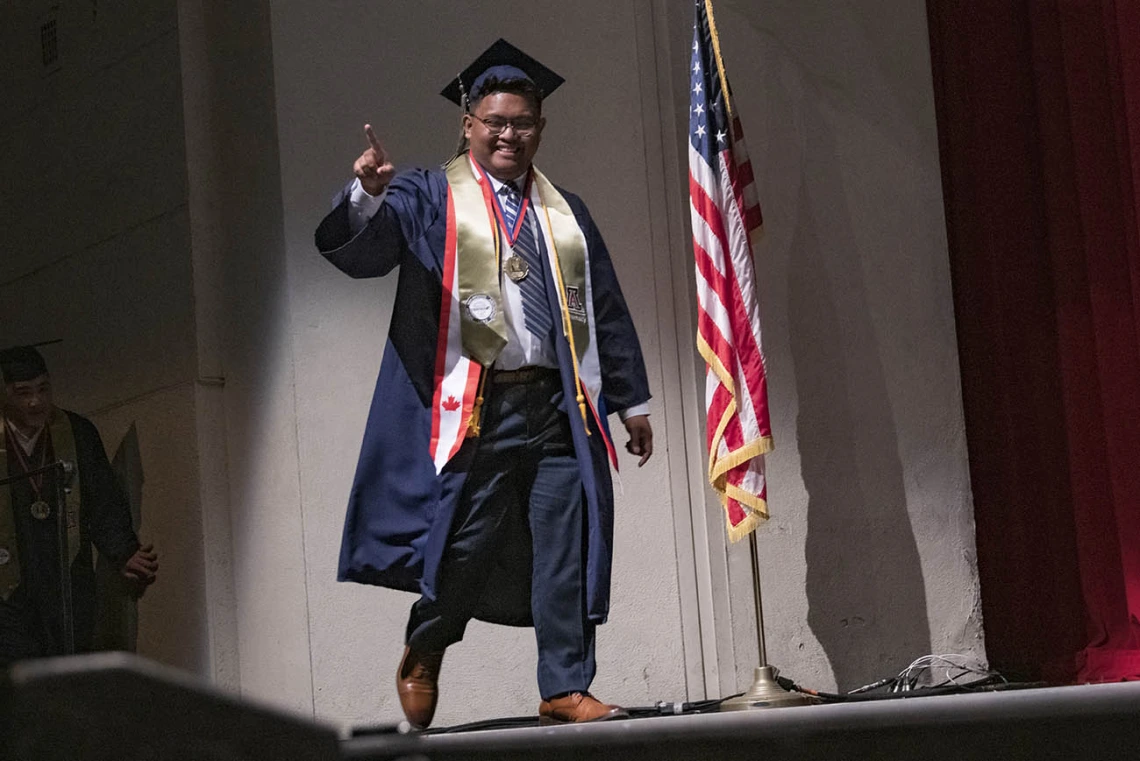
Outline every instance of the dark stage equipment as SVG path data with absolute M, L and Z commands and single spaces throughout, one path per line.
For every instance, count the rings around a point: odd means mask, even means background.
M 258 706 L 212 688 L 185 674 L 126 653 L 100 653 L 22 662 L 11 667 L 0 698 L 3 711 L 0 726 L 4 757 L 13 761 L 323 761 L 338 758 L 337 734 L 332 728 L 273 709 Z

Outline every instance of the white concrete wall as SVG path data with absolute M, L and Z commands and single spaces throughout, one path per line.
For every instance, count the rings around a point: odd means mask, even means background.
M 211 631 L 228 682 L 244 692 L 299 711 L 312 712 L 307 601 L 304 570 L 307 558 L 300 508 L 291 324 L 283 247 L 268 3 L 232 3 L 221 0 L 179 0 L 178 9 L 189 175 L 199 368 L 204 377 L 218 379 L 200 394 L 199 423 L 210 460 L 202 491 L 211 491 L 204 524 L 216 534 L 211 581 L 221 598 L 212 600 L 217 627 Z M 226 455 L 223 463 L 216 457 L 219 447 Z
M 177 32 L 174 2 L 7 3 L 0 7 L 0 176 L 0 228 L 4 233 L 0 272 L 0 345 L 63 338 L 64 343 L 43 349 L 51 369 L 58 404 L 93 417 L 111 454 L 132 421 L 138 425 L 145 476 L 142 539 L 155 542 L 160 554 L 161 578 L 140 602 L 139 652 L 191 671 L 210 674 L 205 606 L 204 561 L 197 483 L 197 439 L 194 422 L 195 340 Z M 40 24 L 57 4 L 60 64 L 45 71 L 40 60 Z

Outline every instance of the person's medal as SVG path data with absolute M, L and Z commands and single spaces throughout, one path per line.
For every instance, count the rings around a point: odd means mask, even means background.
M 48 503 L 42 498 L 43 473 L 41 472 L 29 481 L 34 493 L 35 499 L 30 507 L 30 514 L 37 520 L 47 520 L 51 514 L 51 509 Z M 22 447 L 12 436 L 12 446 L 19 462 L 25 473 L 38 469 L 42 470 L 46 464 L 48 449 L 50 445 L 48 441 L 44 441 L 39 464 L 35 469 L 25 455 Z M 11 424 L 7 421 L 3 421 L 6 428 L 5 434 L 8 435 Z M 44 433 L 45 439 L 50 436 L 50 430 L 45 428 Z
M 504 271 L 513 283 L 521 283 L 529 274 L 530 266 L 527 261 L 512 250 L 511 256 L 507 258 L 504 264 Z M 517 212 L 516 235 L 523 225 L 531 221 L 527 216 L 528 200 L 524 197 L 523 202 Z M 512 237 L 511 243 L 512 249 L 515 241 Z M 525 187 L 529 188 L 529 181 Z M 510 231 L 507 236 L 510 237 Z
M 526 278 L 529 273 L 529 265 L 523 258 L 516 254 L 512 254 L 505 262 L 505 267 L 506 273 L 511 280 L 516 283 L 520 282 Z

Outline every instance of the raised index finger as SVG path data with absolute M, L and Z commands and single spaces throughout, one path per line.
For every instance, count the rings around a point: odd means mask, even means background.
M 370 124 L 366 124 L 364 127 L 364 131 L 367 138 L 372 149 L 381 155 L 386 155 L 383 147 L 376 136 Z

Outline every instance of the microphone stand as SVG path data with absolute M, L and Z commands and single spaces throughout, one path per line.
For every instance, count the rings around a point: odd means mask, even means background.
M 62 605 L 63 645 L 65 655 L 75 654 L 74 622 L 71 577 L 66 517 L 66 493 L 71 490 L 69 485 L 75 468 L 75 464 L 61 459 L 47 465 L 25 473 L 0 480 L 0 487 L 49 472 L 54 472 L 56 499 L 56 520 L 57 548 L 59 555 L 60 585 L 60 597 Z

